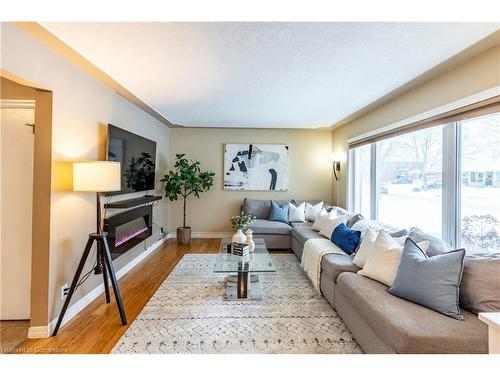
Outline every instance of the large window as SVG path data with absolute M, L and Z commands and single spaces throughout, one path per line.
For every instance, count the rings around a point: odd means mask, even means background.
M 350 209 L 387 224 L 403 228 L 416 226 L 429 233 L 441 238 L 453 246 L 466 248 L 469 253 L 500 252 L 500 111 L 491 114 L 463 119 L 399 134 L 395 133 L 350 150 L 350 168 L 354 168 L 350 175 Z
M 442 227 L 442 217 L 441 213 L 442 201 L 442 153 L 443 127 L 438 127 L 426 129 L 381 141 L 376 144 L 377 160 L 377 178 L 376 182 L 377 196 L 378 220 L 385 223 L 396 223 L 402 227 L 417 226 L 428 232 L 441 237 Z
M 500 252 L 500 113 L 462 121 L 460 130 L 461 140 L 461 200 L 460 211 L 461 221 L 460 246 L 466 247 L 469 252 Z

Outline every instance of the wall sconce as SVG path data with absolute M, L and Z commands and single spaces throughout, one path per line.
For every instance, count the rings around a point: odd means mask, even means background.
M 335 179 L 338 183 L 339 179 L 339 173 L 341 169 L 341 165 L 342 155 L 341 157 L 340 153 L 333 153 L 331 157 L 331 161 L 333 162 L 333 170 Z
M 333 161 L 334 175 L 334 176 L 337 182 L 338 180 L 339 182 L 339 178 L 337 172 L 340 172 L 340 168 L 341 164 L 340 161 Z

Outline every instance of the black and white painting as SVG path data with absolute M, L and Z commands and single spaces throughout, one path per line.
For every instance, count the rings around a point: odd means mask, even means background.
M 224 190 L 267 190 L 284 191 L 288 190 L 288 157 L 289 149 L 288 145 L 278 144 L 226 144 L 224 152 Z

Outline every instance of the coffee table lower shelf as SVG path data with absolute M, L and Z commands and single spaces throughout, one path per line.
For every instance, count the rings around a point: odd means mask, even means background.
M 214 266 L 214 272 L 229 275 L 225 277 L 226 285 L 225 299 L 233 301 L 244 300 L 263 300 L 263 289 L 258 275 L 273 273 L 277 272 L 263 238 L 254 238 L 255 247 L 253 251 L 242 257 L 227 252 L 227 246 L 231 241 L 231 239 L 222 239 Z
M 225 300 L 263 300 L 263 295 L 262 286 L 260 281 L 258 275 L 251 275 L 245 272 L 241 272 L 236 275 L 230 275 L 226 277 L 226 289 Z

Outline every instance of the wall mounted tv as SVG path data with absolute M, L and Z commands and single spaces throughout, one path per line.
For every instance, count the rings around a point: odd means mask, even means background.
M 121 191 L 109 192 L 108 195 L 114 195 L 145 191 L 154 190 L 156 157 L 156 142 L 130 132 L 110 124 L 108 124 L 107 141 L 107 161 L 119 161 L 121 164 Z

